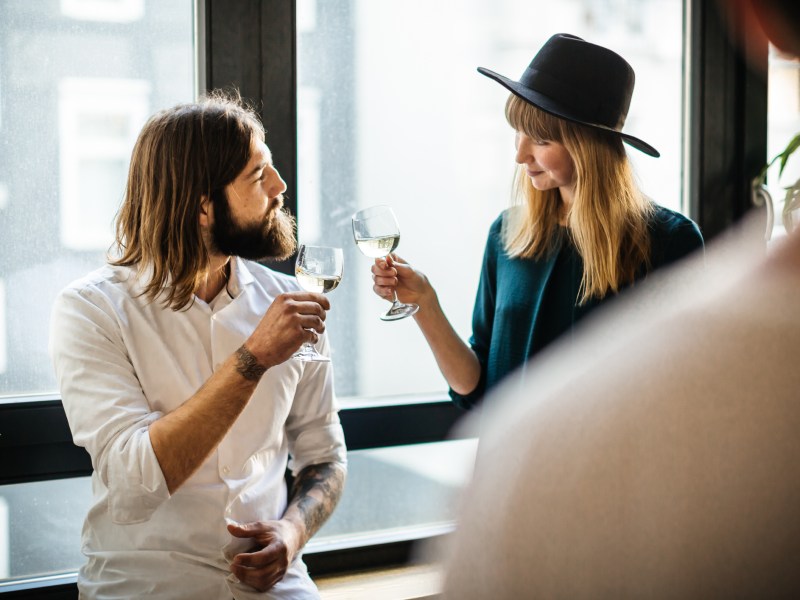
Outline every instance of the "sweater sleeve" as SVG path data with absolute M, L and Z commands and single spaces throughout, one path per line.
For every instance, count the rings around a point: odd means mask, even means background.
M 704 249 L 704 242 L 703 237 L 697 225 L 692 221 L 679 213 L 660 207 L 654 220 L 652 229 L 651 270 L 674 263 L 698 250 Z
M 491 226 L 486 244 L 479 283 L 474 306 L 472 322 L 472 333 L 469 342 L 478 359 L 481 369 L 480 379 L 475 389 L 466 395 L 459 394 L 450 388 L 449 394 L 452 400 L 459 407 L 469 409 L 475 406 L 485 393 L 486 383 L 486 371 L 494 321 L 497 286 L 497 260 L 498 252 L 502 245 L 501 231 L 502 227 L 502 214 Z

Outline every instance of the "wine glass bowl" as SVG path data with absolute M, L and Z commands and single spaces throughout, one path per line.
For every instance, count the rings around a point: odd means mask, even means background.
M 318 293 L 327 293 L 335 289 L 340 283 L 343 273 L 343 252 L 341 248 L 305 245 L 300 245 L 295 265 L 295 276 L 301 287 L 308 291 Z M 310 342 L 305 342 L 293 357 L 294 359 L 309 362 L 329 362 L 330 358 L 318 353 Z
M 379 205 L 363 209 L 355 213 L 352 218 L 353 233 L 356 245 L 363 254 L 372 259 L 386 257 L 398 247 L 400 239 L 400 231 L 398 222 L 391 208 L 384 205 Z M 392 305 L 386 313 L 380 316 L 381 320 L 390 321 L 402 319 L 415 314 L 419 309 L 419 305 L 400 303 L 394 291 Z

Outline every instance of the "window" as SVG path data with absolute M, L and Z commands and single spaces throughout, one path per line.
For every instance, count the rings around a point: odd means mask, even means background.
M 800 133 L 800 60 L 787 56 L 771 45 L 769 55 L 768 91 L 767 160 L 771 159 L 783 151 L 791 140 Z M 793 154 L 787 162 L 783 174 L 779 176 L 779 161 L 768 170 L 768 188 L 774 204 L 774 224 L 773 235 L 778 238 L 786 233 L 782 216 L 787 189 L 800 180 L 800 151 Z M 795 210 L 793 220 L 796 228 L 800 223 L 800 214 Z
M 126 23 L 141 19 L 145 13 L 144 0 L 61 0 L 61 10 L 64 15 L 77 19 L 95 21 Z
M 357 209 L 376 204 L 392 205 L 401 226 L 399 254 L 428 274 L 453 325 L 465 340 L 470 336 L 472 310 L 488 226 L 509 203 L 514 164 L 514 134 L 503 118 L 506 90 L 475 72 L 481 65 L 515 77 L 521 73 L 537 50 L 553 32 L 568 31 L 619 51 L 633 64 L 638 80 L 626 129 L 645 138 L 663 153 L 658 161 L 631 150 L 630 154 L 645 191 L 670 208 L 681 209 L 682 4 L 679 0 L 638 2 L 502 0 L 494 3 L 394 2 L 387 0 L 297 1 L 298 224 L 300 242 L 342 246 L 345 251 L 345 278 L 331 297 L 332 309 L 327 319 L 336 363 L 336 386 L 344 407 L 360 406 L 365 398 L 405 403 L 445 397 L 446 385 L 420 332 L 411 319 L 387 324 L 377 318 L 387 307 L 372 292 L 370 261 L 354 246 L 349 218 Z M 474 451 L 474 439 L 444 447 L 440 444 L 352 453 L 351 477 L 341 507 L 311 545 L 321 547 L 348 537 L 370 539 L 449 527 L 453 508 L 442 490 L 455 491 L 444 484 L 443 470 L 462 474 Z M 416 500 L 406 503 L 387 499 L 392 481 L 380 472 L 396 473 Z M 375 506 L 391 506 L 393 510 L 373 511 Z
M 5 283 L 1 278 L 0 281 L 0 375 L 6 372 L 8 359 L 7 358 L 6 331 L 7 327 Z
M 122 198 L 131 149 L 145 119 L 157 109 L 194 98 L 193 0 L 162 2 L 158 0 L 64 0 L 59 3 L 0 2 L 0 268 L 0 404 L 19 397 L 52 394 L 56 387 L 48 352 L 49 318 L 53 298 L 67 283 L 103 265 L 105 253 L 113 239 L 112 220 Z M 80 531 L 91 493 L 87 477 L 0 486 L 0 581 L 76 570 L 81 563 Z M 45 418 L 32 412 L 36 435 L 47 435 Z M 10 436 L 3 420 L 2 441 Z
M 158 108 L 193 99 L 193 1 L 167 2 L 132 0 L 63 1 L 31 8 L 27 2 L 0 2 L 0 118 L 3 150 L 0 154 L 0 389 L 0 397 L 55 392 L 56 386 L 48 354 L 49 316 L 54 297 L 66 284 L 103 264 L 105 253 L 113 241 L 112 220 L 123 194 L 127 165 L 135 139 L 146 118 Z
M 651 142 L 663 155 L 656 160 L 631 149 L 630 154 L 644 191 L 666 207 L 681 209 L 682 3 L 678 0 L 615 1 L 597 0 L 458 2 L 359 0 L 332 2 L 298 0 L 297 73 L 299 240 L 345 248 L 345 278 L 331 297 L 333 308 L 328 318 L 336 359 L 338 394 L 365 397 L 444 393 L 446 386 L 420 333 L 410 320 L 384 324 L 376 317 L 387 308 L 371 291 L 370 261 L 359 253 L 352 242 L 349 218 L 354 211 L 372 204 L 391 204 L 399 220 L 402 235 L 398 253 L 429 276 L 454 327 L 465 340 L 470 335 L 472 310 L 486 235 L 493 220 L 509 204 L 511 179 L 514 171 L 514 136 L 503 115 L 507 91 L 475 71 L 480 65 L 514 77 L 522 73 L 537 49 L 555 32 L 570 32 L 614 49 L 630 61 L 638 77 L 626 130 Z

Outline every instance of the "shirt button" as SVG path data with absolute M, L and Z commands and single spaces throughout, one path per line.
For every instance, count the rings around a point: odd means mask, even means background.
M 230 471 L 229 467 L 225 466 L 223 466 L 222 470 L 223 474 L 225 474 L 227 475 Z

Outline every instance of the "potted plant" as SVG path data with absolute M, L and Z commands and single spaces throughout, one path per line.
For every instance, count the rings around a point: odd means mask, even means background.
M 771 195 L 766 187 L 766 178 L 768 170 L 775 162 L 780 160 L 778 178 L 782 176 L 784 169 L 789 158 L 800 146 L 800 134 L 797 134 L 788 144 L 785 149 L 766 164 L 756 178 L 752 182 L 753 203 L 757 206 L 765 205 L 767 213 L 767 226 L 765 238 L 770 240 L 774 223 L 774 205 Z M 795 210 L 800 209 L 800 178 L 793 185 L 784 188 L 786 192 L 782 212 L 782 221 L 787 233 L 792 231 L 794 227 L 794 219 L 793 214 Z

